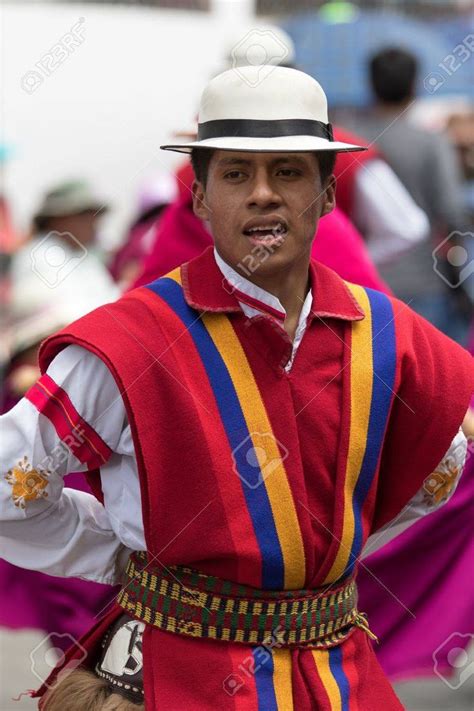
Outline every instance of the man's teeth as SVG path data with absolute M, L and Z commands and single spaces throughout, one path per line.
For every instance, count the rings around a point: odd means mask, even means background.
M 270 233 L 274 236 L 280 235 L 286 232 L 286 228 L 280 223 L 276 225 L 270 226 L 260 226 L 249 228 L 246 232 L 253 234 L 259 232 L 266 234 L 270 234 Z

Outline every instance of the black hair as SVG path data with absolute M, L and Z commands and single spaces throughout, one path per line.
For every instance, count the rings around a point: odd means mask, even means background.
M 373 55 L 369 63 L 369 74 L 374 93 L 378 100 L 384 103 L 398 103 L 410 99 L 413 95 L 418 68 L 418 63 L 416 57 L 408 51 L 398 47 L 388 47 Z
M 214 149 L 208 148 L 200 148 L 191 150 L 191 163 L 197 180 L 205 187 L 207 181 L 209 166 Z M 332 151 L 320 151 L 315 153 L 318 159 L 321 181 L 323 185 L 327 178 L 333 173 L 336 159 L 336 153 Z

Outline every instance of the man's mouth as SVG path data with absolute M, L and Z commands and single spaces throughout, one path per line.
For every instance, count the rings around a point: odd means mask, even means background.
M 244 228 L 243 233 L 249 240 L 252 244 L 259 245 L 276 246 L 283 242 L 288 232 L 288 227 L 286 223 L 282 221 L 278 221 L 270 222 L 266 220 L 262 220 L 262 222 L 254 221 L 252 225 Z

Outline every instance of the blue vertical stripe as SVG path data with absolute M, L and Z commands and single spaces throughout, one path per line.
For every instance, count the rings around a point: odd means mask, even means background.
M 349 711 L 349 699 L 350 691 L 349 682 L 343 668 L 342 646 L 338 646 L 329 649 L 329 663 L 331 672 L 338 686 L 341 697 L 341 711 Z
M 376 473 L 388 416 L 393 396 L 393 392 L 396 370 L 396 344 L 392 305 L 389 299 L 385 294 L 366 288 L 366 292 L 370 303 L 372 319 L 372 345 L 373 367 L 372 399 L 370 410 L 366 447 L 360 473 L 353 496 L 354 528 L 354 537 L 348 564 L 345 574 L 352 573 L 355 564 L 362 551 L 363 541 L 362 510 Z
M 258 711 L 278 711 L 273 679 L 274 669 L 273 657 L 271 651 L 267 651 L 263 647 L 259 647 L 252 650 L 254 660 L 255 680 L 258 698 Z

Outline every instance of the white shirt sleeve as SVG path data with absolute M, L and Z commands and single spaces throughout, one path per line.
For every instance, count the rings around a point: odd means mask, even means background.
M 448 501 L 454 493 L 459 482 L 467 456 L 467 440 L 461 428 L 440 463 L 433 473 L 426 479 L 422 487 L 409 502 L 396 518 L 388 523 L 368 538 L 362 553 L 362 558 L 366 558 L 409 528 L 412 524 L 441 507 Z
M 354 193 L 353 221 L 363 235 L 374 263 L 378 265 L 385 264 L 395 259 L 429 236 L 430 226 L 426 214 L 414 201 L 404 186 L 389 165 L 384 161 L 378 158 L 365 163 L 356 174 Z
M 134 450 L 123 402 L 114 379 L 103 362 L 91 353 L 77 346 L 69 346 L 56 357 L 48 370 L 48 375 L 66 391 L 75 409 L 112 450 L 112 455 L 101 471 L 105 508 L 90 494 L 63 487 L 63 477 L 67 472 L 84 471 L 85 467 L 59 437 L 53 424 L 27 399 L 21 400 L 12 410 L 1 417 L 0 490 L 0 556 L 19 566 L 61 576 L 73 576 L 105 583 L 118 582 L 130 548 L 144 547 L 140 495 Z M 124 481 L 129 476 L 127 483 L 135 492 L 131 499 L 136 508 L 126 507 L 123 501 L 116 505 L 116 488 L 124 489 Z M 118 470 L 122 476 L 116 482 L 114 475 Z M 124 510 L 128 510 L 128 517 L 123 519 Z M 107 508 L 107 501 L 112 502 L 111 509 Z M 129 528 L 128 519 L 134 522 Z

